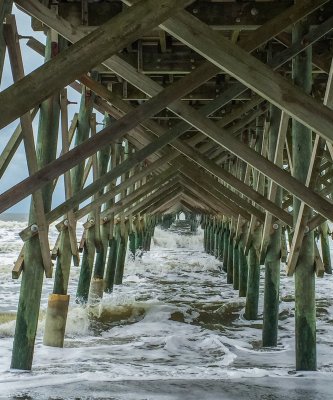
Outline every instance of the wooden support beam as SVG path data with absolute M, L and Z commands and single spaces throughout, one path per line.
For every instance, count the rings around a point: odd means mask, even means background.
M 255 35 L 251 35 L 251 39 L 243 43 L 243 48 L 247 50 L 253 49 L 262 43 L 283 30 L 287 26 L 301 18 L 320 6 L 326 2 L 307 2 L 306 4 L 298 5 L 287 13 L 285 13 L 268 26 L 255 32 Z M 323 200 L 318 196 L 314 195 L 312 191 L 308 191 L 306 197 L 303 185 L 302 187 L 286 173 L 278 169 L 274 169 L 270 162 L 268 165 L 266 161 L 260 159 L 265 165 L 259 165 L 259 158 L 255 157 L 256 162 L 252 159 L 251 163 L 265 173 L 270 174 L 269 177 L 280 183 L 283 183 L 286 188 L 301 198 L 309 202 L 316 208 L 326 208 L 319 211 L 325 215 L 330 214 L 330 205 Z M 103 63 L 112 69 L 118 74 L 128 79 L 131 83 L 152 96 L 156 94 L 161 88 L 156 82 L 152 82 L 149 78 L 138 73 L 131 67 L 116 56 L 115 56 Z M 230 141 L 225 138 L 221 139 L 221 131 L 213 135 L 207 127 L 208 122 L 204 123 L 205 127 L 198 128 L 198 121 L 193 122 L 193 111 L 189 122 L 194 126 L 203 131 L 219 143 L 220 141 L 230 150 L 239 156 L 239 149 L 244 150 L 240 158 L 248 160 L 247 149 L 241 148 L 238 141 L 234 141 L 230 146 Z M 63 26 L 48 16 L 48 23 L 56 27 L 68 38 L 73 41 L 81 37 L 77 30 L 75 34 L 71 34 L 68 24 L 64 23 Z M 183 117 L 190 114 L 183 112 L 188 110 L 184 104 L 180 109 L 180 105 L 177 101 L 177 108 L 171 107 L 169 108 L 178 113 Z M 277 173 L 278 177 L 272 177 L 272 172 Z M 212 67 L 209 67 L 210 73 L 213 73 Z
M 177 142 L 177 149 L 187 156 L 191 158 L 195 162 L 206 169 L 208 171 L 228 184 L 244 195 L 264 208 L 271 211 L 274 215 L 284 223 L 288 225 L 292 225 L 291 216 L 286 212 L 271 202 L 265 197 L 249 186 L 234 176 L 230 173 L 218 166 L 214 163 L 189 146 L 186 146 L 185 144 Z
M 0 82 L 1 84 L 3 70 L 4 60 L 5 60 L 6 44 L 5 39 L 3 33 L 3 24 L 7 15 L 11 14 L 13 1 L 11 0 L 2 0 L 0 4 Z
M 168 32 L 199 53 L 220 68 L 224 70 L 260 95 L 303 124 L 318 133 L 326 140 L 333 142 L 333 112 L 295 86 L 289 81 L 276 73 L 242 49 L 232 43 L 186 12 L 180 12 L 177 16 L 167 21 L 162 27 Z M 195 37 L 193 34 L 194 29 L 196 33 Z M 238 60 L 242 60 L 241 64 Z
M 62 153 L 64 154 L 68 152 L 70 148 L 70 134 L 68 128 L 68 113 L 67 104 L 68 106 L 67 90 L 63 89 L 60 96 L 61 122 L 62 148 Z M 77 244 L 76 229 L 76 222 L 74 218 L 73 210 L 67 211 L 67 225 L 69 236 L 70 246 L 75 266 L 79 266 L 80 258 Z M 71 180 L 70 171 L 66 171 L 64 175 L 65 192 L 65 196 L 66 200 L 72 197 L 73 193 Z
M 48 227 L 45 216 L 42 191 L 38 190 L 33 195 L 34 207 L 41 252 L 43 261 L 43 266 L 45 271 L 45 275 L 48 279 L 52 277 L 52 264 L 50 254 L 50 250 L 48 238 Z M 22 80 L 25 74 L 24 73 L 23 61 L 18 40 L 18 36 L 15 18 L 14 15 L 7 15 L 4 27 L 4 35 L 8 48 L 8 49 L 14 82 Z M 25 149 L 28 167 L 29 175 L 32 175 L 36 173 L 38 169 L 38 165 L 35 147 L 31 115 L 29 111 L 19 118 L 22 129 L 22 133 Z
M 24 268 L 24 246 L 23 246 L 18 257 L 18 258 L 14 264 L 14 266 L 12 270 L 12 279 L 19 279 Z
M 11 365 L 11 368 L 25 370 L 31 370 L 34 351 L 34 346 L 38 323 L 43 282 L 44 269 L 38 234 L 25 243 L 24 250 L 24 269 L 22 275 L 21 285 L 16 322 Z M 40 110 L 37 141 L 38 150 L 37 154 L 39 168 L 52 161 L 56 156 L 58 136 L 59 114 L 59 95 L 55 93 L 52 97 L 43 102 L 40 106 Z M 62 42 L 55 37 L 52 31 L 48 31 L 47 34 L 45 63 L 55 55 L 57 50 L 62 48 Z M 43 188 L 43 198 L 44 208 L 47 213 L 51 209 L 52 197 L 52 181 Z M 29 223 L 34 223 L 35 219 L 33 204 L 31 203 L 29 219 Z
M 110 199 L 114 198 L 118 194 L 130 185 L 151 173 L 161 166 L 167 163 L 177 156 L 177 155 L 170 153 L 169 154 L 155 162 L 146 167 L 137 174 L 130 178 L 122 184 L 109 188 L 109 190 L 99 197 L 91 202 L 80 209 L 74 212 L 74 216 L 75 220 L 79 220 L 104 203 L 107 202 L 108 204 L 107 210 L 112 206 L 113 202 L 110 203 Z M 60 206 L 48 213 L 46 216 L 49 225 L 54 222 L 62 216 L 63 212 L 61 211 L 64 208 L 61 204 Z M 34 235 L 29 226 L 22 231 L 20 233 L 21 238 L 25 241 Z M 61 229 L 62 222 L 56 226 Z M 82 248 L 82 243 L 79 247 Z M 113 169 L 117 168 L 115 165 Z
M 136 214 L 140 212 L 139 210 L 152 202 L 155 198 L 159 197 L 162 193 L 166 194 L 178 181 L 174 179 L 176 174 L 175 169 L 169 169 L 163 173 L 159 176 L 154 178 L 149 182 L 143 185 L 125 198 L 117 202 L 113 206 L 106 210 L 101 213 L 101 219 L 108 219 L 112 214 L 116 215 L 122 212 L 129 207 L 128 214 Z M 143 198 L 149 194 L 151 195 L 145 198 Z M 163 185 L 166 181 L 167 183 Z
M 238 214 L 231 209 L 227 207 L 224 203 L 220 201 L 220 196 L 215 197 L 207 190 L 203 188 L 203 186 L 197 184 L 191 180 L 183 176 L 180 176 L 180 181 L 183 186 L 187 189 L 187 191 L 191 193 L 203 202 L 213 209 L 218 210 L 221 214 L 232 217 L 238 218 Z
M 158 9 L 156 9 L 154 0 L 143 0 L 137 5 L 119 14 L 75 44 L 62 52 L 59 56 L 31 73 L 12 86 L 0 93 L 0 103 L 4 106 L 0 118 L 0 128 L 5 126 L 16 118 L 30 110 L 55 92 L 73 81 L 79 76 L 85 73 L 106 59 L 137 39 L 152 28 L 189 3 L 189 0 L 161 0 Z M 32 6 L 38 9 L 40 3 L 33 1 Z M 46 77 L 48 84 L 44 85 Z
M 222 195 L 228 206 L 233 208 L 234 211 L 239 214 L 245 219 L 250 219 L 250 213 L 254 213 L 262 222 L 264 215 L 258 209 L 254 207 L 249 203 L 226 187 L 222 185 L 215 179 L 202 171 L 197 167 L 184 159 L 181 162 L 180 171 L 193 181 L 209 190 L 211 194 L 220 196 Z
M 0 156 L 0 179 L 1 179 L 14 155 L 17 149 L 22 141 L 23 136 L 22 133 L 22 127 L 19 123 L 14 132 L 4 148 Z M 30 112 L 31 116 L 31 120 L 33 121 L 38 111 L 37 107 Z
M 302 245 L 304 236 L 309 231 L 308 222 L 311 216 L 309 208 L 302 202 L 299 209 L 294 231 L 293 239 L 288 260 L 287 272 L 288 276 L 292 276 L 295 271 Z M 319 169 L 325 147 L 325 143 L 321 137 L 317 133 L 312 151 L 312 155 L 310 160 L 308 172 L 306 180 L 306 186 L 314 187 L 318 174 L 318 169 Z M 330 75 L 326 89 L 324 104 L 331 109 L 333 109 L 333 82 L 332 78 L 333 72 L 333 60 L 332 62 Z
M 290 119 L 289 115 L 282 111 L 280 122 L 276 143 L 274 158 L 273 162 L 278 166 L 282 168 L 283 164 L 283 152 L 288 128 Z M 273 218 L 272 214 L 266 212 L 265 221 L 263 229 L 261 244 L 260 253 L 260 263 L 263 264 L 272 231 L 272 222 Z M 270 183 L 268 196 L 269 200 L 275 202 L 278 186 L 275 182 L 271 181 Z

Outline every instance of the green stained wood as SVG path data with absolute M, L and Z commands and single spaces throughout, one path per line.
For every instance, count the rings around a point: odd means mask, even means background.
M 227 268 L 227 283 L 231 284 L 232 282 L 233 284 L 233 254 L 234 248 L 233 237 L 233 233 L 231 230 L 230 233 L 228 243 L 228 249 Z
M 68 285 L 69 277 L 69 272 L 71 263 L 72 255 L 70 244 L 69 236 L 69 232 L 67 228 L 62 230 L 60 234 L 59 255 L 58 253 L 55 275 L 54 285 L 53 290 L 53 294 L 67 294 Z
M 223 236 L 223 250 L 224 248 L 223 255 L 223 264 L 222 268 L 224 272 L 227 272 L 228 258 L 229 245 L 228 245 L 230 233 L 228 225 L 228 223 L 225 223 L 225 228 Z
M 86 239 L 84 247 L 83 252 L 81 263 L 79 280 L 76 295 L 76 302 L 85 304 L 88 301 L 90 284 L 93 268 L 96 250 L 95 245 L 95 230 L 93 226 L 87 230 Z
M 322 253 L 324 266 L 325 268 L 325 272 L 328 274 L 332 274 L 332 270 L 331 257 L 330 250 L 329 237 L 328 230 L 329 232 L 328 224 L 329 223 L 325 222 L 321 224 L 320 229 L 320 234 Z
M 91 92 L 87 88 L 83 87 L 78 118 L 77 130 L 74 143 L 75 147 L 81 144 L 89 138 L 90 126 L 90 121 L 92 113 L 95 95 Z M 84 167 L 84 162 L 81 162 L 74 167 L 71 171 L 73 194 L 80 192 L 83 185 Z M 97 76 L 94 72 L 93 75 L 96 79 Z
M 314 237 L 313 232 L 310 232 L 304 237 L 295 272 L 295 328 L 296 350 L 296 370 L 316 370 L 316 322 L 315 289 L 314 254 Z M 292 127 L 293 176 L 301 182 L 305 183 L 312 151 L 312 131 L 293 119 Z M 295 85 L 300 86 L 306 93 L 310 93 L 312 89 L 312 48 L 310 47 L 293 60 L 293 77 Z M 305 23 L 300 23 L 294 26 L 292 34 L 293 38 L 293 42 L 298 41 L 307 30 Z M 295 224 L 300 206 L 300 201 L 294 197 L 294 222 Z
M 276 224 L 278 227 L 271 235 L 265 259 L 265 272 L 264 295 L 263 325 L 262 342 L 264 347 L 276 346 L 278 337 L 279 298 L 280 274 L 281 242 L 281 234 L 282 236 L 281 224 Z M 271 105 L 271 125 L 269 135 L 269 152 L 268 156 L 270 160 L 274 160 L 275 151 L 278 137 L 281 111 L 275 107 Z M 282 190 L 278 187 L 276 195 L 275 202 L 277 205 L 281 206 L 282 202 Z
M 129 250 L 131 255 L 134 260 L 135 258 L 136 249 L 135 242 L 135 233 L 133 232 L 132 231 L 129 235 Z
M 128 239 L 127 226 L 125 226 L 129 223 L 120 222 L 119 227 L 118 225 L 119 233 L 119 237 L 117 249 L 117 254 L 116 267 L 114 281 L 114 285 L 118 285 L 122 284 L 123 278 L 127 247 Z M 121 228 L 121 224 L 123 224 L 123 228 Z
M 239 290 L 239 243 L 235 241 L 234 243 L 233 254 L 233 287 L 235 290 Z
M 261 234 L 260 228 L 253 233 L 253 240 L 249 250 L 248 259 L 248 275 L 247 284 L 246 301 L 245 312 L 244 317 L 249 320 L 253 320 L 257 319 L 258 314 L 259 294 L 260 272 L 259 254 L 258 247 L 260 246 Z
M 96 250 L 95 247 L 95 227 L 90 227 L 87 231 L 85 243 L 81 262 L 80 273 L 76 297 L 76 301 L 80 303 L 85 303 L 88 301 L 90 284 L 93 268 Z M 90 130 L 90 122 L 92 115 L 93 108 L 94 94 L 84 87 L 82 92 L 79 112 L 77 130 L 75 138 L 75 146 L 78 146 L 89 138 Z M 71 171 L 72 185 L 73 193 L 75 194 L 80 192 L 84 184 L 84 163 L 78 163 Z M 94 213 L 90 213 L 88 219 L 94 219 L 95 215 Z M 92 73 L 93 77 L 97 79 L 97 73 Z
M 41 295 L 44 271 L 40 245 L 38 235 L 25 242 L 24 263 L 17 316 L 13 348 L 11 366 L 14 369 L 30 370 L 32 366 L 35 339 L 37 328 Z M 42 167 L 56 158 L 58 131 L 59 111 L 60 107 L 59 102 L 59 95 L 54 95 L 49 99 L 42 103 L 40 110 L 39 125 L 36 145 L 38 166 Z M 45 213 L 50 211 L 52 199 L 52 185 L 46 185 L 43 190 L 43 200 Z M 52 46 L 50 32 L 47 37 L 45 62 L 50 59 Z M 32 202 L 31 204 L 29 218 L 30 223 L 35 222 L 35 211 Z
M 219 244 L 218 242 L 219 248 L 219 253 L 218 257 L 219 261 L 223 261 L 223 243 L 224 245 L 223 236 L 223 225 L 222 223 L 221 229 L 219 235 Z
M 239 243 L 239 296 L 242 297 L 246 297 L 247 293 L 248 268 L 248 265 L 246 256 L 244 250 L 244 239 L 242 238 Z
M 114 280 L 116 268 L 117 253 L 119 237 L 117 236 L 116 236 L 109 240 L 109 250 L 107 263 L 104 281 L 104 291 L 107 293 L 111 293 L 113 289 Z
M 104 275 L 107 253 L 109 236 L 110 226 L 109 220 L 107 223 L 100 225 L 100 243 L 99 250 L 96 255 L 96 258 L 94 268 L 93 277 L 99 279 L 103 279 Z M 98 178 L 106 174 L 109 166 L 111 154 L 111 150 L 110 146 L 107 146 L 98 152 Z M 111 119 L 106 115 L 104 122 L 104 127 L 111 123 Z M 99 196 L 103 195 L 104 191 L 104 187 L 101 187 L 98 193 Z M 96 214 L 99 215 L 99 212 Z
M 214 255 L 215 250 L 214 245 L 215 247 L 215 225 L 213 220 L 212 219 L 210 230 L 210 243 L 209 248 L 210 246 L 210 254 L 213 255 Z

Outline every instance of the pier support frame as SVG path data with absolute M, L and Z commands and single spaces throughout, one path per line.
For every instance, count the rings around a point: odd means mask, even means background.
M 16 324 L 11 364 L 11 368 L 16 369 L 31 370 L 34 351 L 35 338 L 37 329 L 41 296 L 44 272 L 42 254 L 38 235 L 35 235 L 25 243 L 24 249 L 24 270 L 23 270 Z M 55 159 L 57 147 L 60 105 L 59 104 L 59 94 L 56 94 L 43 102 L 40 109 L 39 125 L 36 146 L 36 150 L 38 166 L 40 168 Z M 53 183 L 46 184 L 42 191 L 44 210 L 46 212 L 50 211 L 51 207 L 53 188 Z M 52 43 L 51 33 L 49 30 L 47 40 L 45 61 L 52 59 L 52 49 L 57 48 L 58 44 Z M 32 202 L 31 204 L 29 218 L 29 224 L 35 223 L 36 219 L 36 211 Z

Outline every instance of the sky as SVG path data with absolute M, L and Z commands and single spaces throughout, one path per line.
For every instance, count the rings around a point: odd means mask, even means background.
M 0 180 L 0 193 L 2 193 L 24 179 L 28 176 L 27 166 L 23 144 L 21 144 L 6 171 Z M 45 44 L 45 35 L 41 32 L 36 32 L 31 29 L 31 20 L 29 16 L 19 10 L 14 5 L 13 12 L 15 15 L 17 24 L 18 32 L 21 36 L 33 36 L 41 42 Z M 24 63 L 25 74 L 29 73 L 43 64 L 43 58 L 33 50 L 26 46 L 27 39 L 21 39 L 20 42 L 22 55 Z M 1 139 L 0 142 L 0 153 L 2 151 L 20 121 L 17 120 L 6 127 L 0 130 Z M 68 109 L 69 119 L 69 125 L 74 113 L 79 110 L 80 95 L 69 87 L 68 90 L 68 99 L 72 102 L 78 102 L 74 105 L 69 105 Z M 0 89 L 3 90 L 13 83 L 10 65 L 8 61 L 8 56 L 6 53 L 6 57 Z M 64 201 L 63 178 L 60 178 L 53 196 L 53 201 L 52 208 Z M 30 200 L 30 196 L 8 210 L 5 213 L 27 213 L 29 210 Z M 39 116 L 38 113 L 33 122 L 34 135 L 36 135 L 38 128 L 38 122 Z M 97 112 L 97 122 L 102 122 L 103 116 Z M 58 144 L 58 151 L 60 151 L 61 141 Z M 90 177 L 87 183 L 92 179 Z

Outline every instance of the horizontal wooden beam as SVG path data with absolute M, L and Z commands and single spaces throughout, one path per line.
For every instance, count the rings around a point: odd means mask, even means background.
M 58 90 L 71 83 L 77 78 L 112 55 L 123 49 L 127 44 L 132 42 L 176 12 L 188 4 L 189 0 L 160 0 L 158 9 L 154 0 L 142 0 L 137 5 L 126 10 L 62 52 L 56 57 L 0 93 L 0 102 L 2 106 L 2 111 L 0 117 L 0 129 L 40 103 Z M 33 8 L 38 9 L 41 4 L 37 1 L 30 1 Z M 47 79 L 47 85 L 44 84 Z
M 263 97 L 309 128 L 321 135 L 324 139 L 333 142 L 333 111 L 324 106 L 297 87 L 293 85 L 291 81 L 283 77 L 236 45 L 232 43 L 217 32 L 215 32 L 190 14 L 185 12 L 179 12 L 177 16 L 165 22 L 162 26 L 165 30 L 202 55 L 219 68 L 224 70 Z

